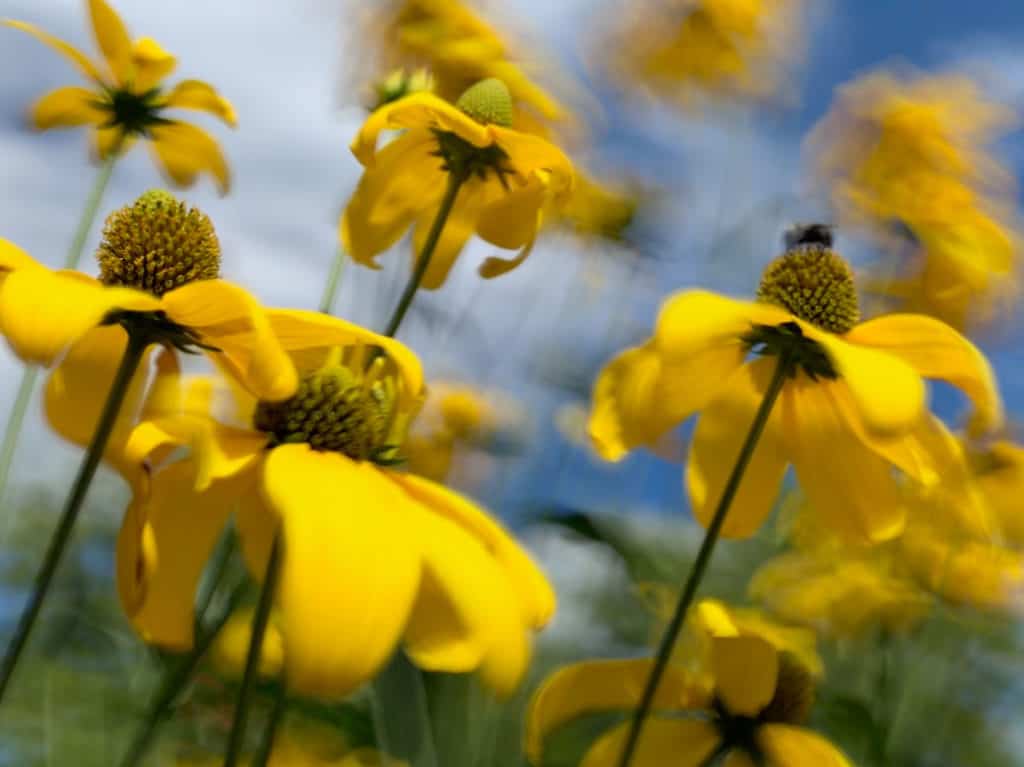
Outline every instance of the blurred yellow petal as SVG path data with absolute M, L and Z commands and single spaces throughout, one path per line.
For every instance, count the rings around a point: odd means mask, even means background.
M 23 250 L 12 242 L 0 237 L 0 278 L 4 277 L 7 273 L 19 269 L 27 268 L 46 269 Z
M 55 128 L 73 127 L 88 124 L 100 124 L 108 119 L 109 113 L 97 107 L 97 97 L 95 93 L 85 88 L 74 86 L 66 86 L 51 91 L 36 101 L 31 108 L 31 120 L 36 130 L 45 130 Z
M 173 183 L 185 187 L 191 186 L 200 173 L 208 172 L 216 182 L 221 194 L 226 194 L 230 186 L 230 172 L 217 141 L 201 128 L 187 123 L 175 121 L 168 124 L 161 124 L 150 127 L 151 144 L 160 165 Z
M 236 610 L 220 631 L 211 650 L 212 663 L 219 673 L 231 679 L 238 679 L 242 677 L 247 659 L 252 633 L 252 624 L 255 611 L 251 608 Z M 278 676 L 283 665 L 284 651 L 282 638 L 271 616 L 264 637 L 258 667 L 259 677 L 274 679 Z
M 113 153 L 123 154 L 127 152 L 136 141 L 136 136 L 124 136 L 121 127 L 97 128 L 93 134 L 93 147 L 96 158 L 102 161 L 106 159 Z
M 560 200 L 568 195 L 574 184 L 575 174 L 572 164 L 566 155 L 552 143 L 540 137 L 522 132 L 497 126 L 491 126 L 496 142 L 507 155 L 509 166 L 525 179 L 526 183 L 537 183 L 538 177 L 542 179 L 554 197 Z
M 961 389 L 972 401 L 975 407 L 974 426 L 980 430 L 987 431 L 1000 427 L 1003 416 L 1002 405 L 994 372 L 984 355 L 967 339 L 944 323 L 924 315 L 902 314 L 890 314 L 868 321 L 854 328 L 847 336 L 851 342 L 880 349 L 903 360 L 924 377 L 943 380 Z
M 86 77 L 98 83 L 103 83 L 103 77 L 87 56 L 73 46 L 28 23 L 9 19 L 4 19 L 2 23 L 13 28 L 26 32 L 45 44 L 51 47 L 72 61 Z
M 237 116 L 232 104 L 217 92 L 215 88 L 204 81 L 189 79 L 177 83 L 164 97 L 165 107 L 172 108 L 192 109 L 206 112 L 217 117 L 231 127 L 235 127 L 237 123 Z
M 132 74 L 132 45 L 130 37 L 121 19 L 109 4 L 102 0 L 88 0 L 88 5 L 93 33 L 99 47 L 117 84 L 128 85 Z
M 539 183 L 533 183 L 521 189 L 514 190 L 488 205 L 481 213 L 476 229 L 478 235 L 483 239 L 502 248 L 521 250 L 514 258 L 506 259 L 495 256 L 489 257 L 478 270 L 481 276 L 488 279 L 504 274 L 520 265 L 529 255 L 543 220 L 543 210 L 547 195 L 546 185 Z
M 463 184 L 442 230 L 421 283 L 422 289 L 435 290 L 442 286 L 457 258 L 476 230 L 481 210 L 482 183 L 474 178 Z M 414 229 L 412 256 L 414 267 L 423 250 L 439 209 L 438 205 L 423 208 L 417 218 Z
M 721 738 L 716 727 L 710 722 L 680 719 L 671 720 L 647 719 L 631 762 L 632 767 L 702 767 L 721 744 Z M 598 739 L 585 755 L 579 767 L 614 767 L 618 766 L 630 725 L 626 723 L 616 727 Z
M 764 358 L 742 366 L 726 383 L 718 382 L 723 390 L 699 413 L 686 470 L 686 481 L 695 517 L 705 528 L 709 525 L 765 393 L 777 363 L 774 358 Z M 774 408 L 754 450 L 721 530 L 721 536 L 728 538 L 750 537 L 760 528 L 774 506 L 788 462 L 782 435 L 780 413 Z
M 134 74 L 132 85 L 133 93 L 145 93 L 155 87 L 173 71 L 176 65 L 176 59 L 152 38 L 142 37 L 135 41 L 132 52 L 132 58 Z
M 758 729 L 757 741 L 771 764 L 789 767 L 851 767 L 850 763 L 839 750 L 823 737 L 809 730 L 789 725 L 779 724 L 765 724 Z
M 246 388 L 258 398 L 273 401 L 283 400 L 295 393 L 298 378 L 293 364 L 278 341 L 265 311 L 251 294 L 242 288 L 229 282 L 217 279 L 194 281 L 164 294 L 160 302 L 170 318 L 198 332 L 203 342 L 217 348 L 224 362 Z
M 774 695 L 779 671 L 778 651 L 767 641 L 759 637 L 750 635 L 733 637 L 717 637 L 713 639 L 711 658 L 716 692 L 728 711 L 734 715 L 755 717 L 770 703 Z
M 354 462 L 339 453 L 314 451 L 306 445 L 284 445 L 270 450 L 265 462 L 263 491 L 267 504 L 280 514 L 284 551 L 278 594 L 281 630 L 284 637 L 288 683 L 296 692 L 339 699 L 371 679 L 392 654 L 407 623 L 419 585 L 421 564 L 419 510 L 372 464 Z
M 542 764 L 544 741 L 554 730 L 578 717 L 590 714 L 633 710 L 637 705 L 653 665 L 653 659 L 642 659 L 585 661 L 560 668 L 544 680 L 531 699 L 526 726 L 526 754 L 532 764 Z M 705 703 L 702 691 L 681 668 L 669 664 L 662 678 L 652 704 L 654 711 L 695 707 Z
M 160 309 L 160 301 L 153 296 L 130 288 L 108 288 L 93 279 L 41 269 L 18 269 L 6 277 L 0 287 L 0 330 L 19 357 L 26 361 L 48 366 L 77 340 L 99 324 L 110 311 L 117 309 L 144 311 L 154 311 Z

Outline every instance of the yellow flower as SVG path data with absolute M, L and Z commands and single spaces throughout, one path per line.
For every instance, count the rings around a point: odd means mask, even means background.
M 678 293 L 663 306 L 652 339 L 623 353 L 604 368 L 595 383 L 590 435 L 601 456 L 616 461 L 638 445 L 651 444 L 695 412 L 700 414 L 690 447 L 686 481 L 696 518 L 707 525 L 777 363 L 768 357 L 746 361 L 749 352 L 778 353 L 778 346 L 796 345 L 802 358 L 794 375 L 783 382 L 779 403 L 770 415 L 721 531 L 727 538 L 753 535 L 770 512 L 787 466 L 791 463 L 812 505 L 834 530 L 864 541 L 878 541 L 899 535 L 905 517 L 892 467 L 927 485 L 937 482 L 934 433 L 939 427 L 928 411 L 924 378 L 942 379 L 963 390 L 975 403 L 974 428 L 985 429 L 998 425 L 1003 414 L 994 376 L 985 358 L 970 342 L 941 322 L 922 315 L 893 314 L 860 323 L 851 270 L 831 248 L 831 237 L 811 226 L 796 238 L 798 242 L 766 269 L 755 303 L 695 290 Z
M 211 658 L 214 666 L 219 673 L 230 679 L 240 679 L 243 675 L 249 648 L 254 610 L 249 608 L 235 611 L 219 632 L 211 650 Z M 270 617 L 263 640 L 258 670 L 259 676 L 272 678 L 277 676 L 283 666 L 283 641 L 273 615 Z
M 983 451 L 977 451 L 971 455 L 971 462 L 974 467 L 974 478 L 989 510 L 1008 544 L 1019 549 L 1024 549 L 1024 514 L 1020 514 L 1020 504 L 1024 494 L 1024 448 L 1017 444 L 1006 440 L 999 440 Z
M 578 172 L 574 189 L 559 214 L 560 219 L 566 222 L 578 235 L 595 235 L 614 240 L 621 239 L 623 232 L 632 221 L 637 207 L 637 195 L 631 191 L 604 184 L 582 172 Z
M 711 638 L 708 670 L 714 683 L 709 688 L 695 682 L 684 670 L 670 665 L 655 696 L 651 718 L 646 723 L 632 763 L 638 767 L 698 767 L 712 762 L 713 755 L 724 756 L 729 767 L 746 767 L 758 763 L 758 758 L 778 767 L 847 767 L 850 763 L 828 740 L 802 727 L 813 705 L 814 687 L 812 674 L 793 657 L 757 635 L 724 634 Z M 532 699 L 527 721 L 527 755 L 534 764 L 540 764 L 545 736 L 561 725 L 582 715 L 604 712 L 629 711 L 637 706 L 652 660 L 640 660 L 589 661 L 562 668 L 545 680 Z M 630 725 L 627 721 L 601 736 L 589 749 L 580 767 L 614 767 L 619 761 Z
M 54 368 L 45 388 L 45 411 L 53 428 L 72 443 L 88 445 L 128 341 L 124 323 L 143 324 L 155 344 L 209 347 L 206 354 L 255 395 L 271 400 L 289 397 L 298 385 L 294 367 L 271 332 L 262 308 L 246 290 L 219 278 L 220 250 L 211 221 L 197 209 L 189 209 L 166 192 L 154 190 L 109 216 L 99 250 L 100 277 L 94 278 L 78 272 L 49 270 L 12 245 L 0 241 L 0 331 L 21 360 Z M 145 391 L 146 365 L 141 365 L 122 407 L 106 458 L 129 476 L 133 473 L 119 456 Z M 178 366 L 173 352 L 161 356 L 163 368 Z
M 501 275 L 519 265 L 528 256 L 542 221 L 544 208 L 565 198 L 573 186 L 573 168 L 563 153 L 545 140 L 509 129 L 511 109 L 503 84 L 494 80 L 481 82 L 465 93 L 457 108 L 429 93 L 414 94 L 382 107 L 370 115 L 352 144 L 352 151 L 366 169 L 341 219 L 340 232 L 343 246 L 356 262 L 377 269 L 375 256 L 393 245 L 411 225 L 414 229 L 414 254 L 420 253 L 440 207 L 451 172 L 456 171 L 466 175 L 421 285 L 432 290 L 441 286 L 460 251 L 474 233 L 498 247 L 521 250 L 514 259 L 488 258 L 479 271 L 485 279 Z M 378 151 L 378 135 L 386 129 L 402 129 L 402 133 Z
M 626 6 L 627 20 L 616 33 L 610 46 L 612 66 L 615 73 L 629 81 L 644 85 L 656 96 L 671 95 L 687 106 L 697 94 L 766 98 L 779 90 L 785 68 L 799 51 L 799 13 L 801 4 L 795 0 L 696 0 L 684 3 L 666 3 L 655 0 L 636 0 Z
M 27 32 L 67 57 L 88 80 L 91 87 L 68 86 L 56 89 L 40 98 L 32 107 L 31 120 L 37 130 L 93 125 L 95 150 L 102 160 L 112 153 L 123 153 L 137 137 L 149 142 L 158 164 L 170 180 L 182 186 L 190 186 L 199 173 L 210 172 L 224 194 L 230 183 L 229 170 L 217 142 L 205 130 L 165 115 L 167 109 L 200 110 L 216 116 L 232 127 L 237 123 L 234 107 L 207 83 L 194 79 L 184 80 L 168 90 L 162 84 L 176 66 L 176 59 L 151 38 L 145 37 L 132 41 L 121 19 L 104 0 L 87 0 L 94 37 L 103 56 L 103 63 L 97 65 L 75 47 L 23 21 L 5 20 L 6 25 Z
M 248 565 L 257 578 L 264 572 L 274 531 L 280 530 L 283 552 L 275 622 L 283 640 L 285 678 L 291 688 L 303 694 L 342 697 L 372 678 L 401 642 L 408 657 L 424 669 L 463 672 L 477 670 L 498 693 L 511 693 L 529 665 L 531 634 L 548 622 L 554 608 L 554 592 L 528 556 L 498 524 L 472 502 L 428 480 L 388 468 L 424 395 L 420 361 L 403 344 L 338 319 L 311 312 L 272 310 L 266 316 L 275 337 L 292 358 L 301 376 L 297 394 L 281 403 L 259 401 L 237 388 L 232 412 L 242 416 L 234 426 L 213 417 L 213 382 L 203 378 L 135 430 L 126 451 L 136 462 L 153 461 L 149 492 L 136 492 L 118 543 L 118 579 L 122 602 L 134 626 L 148 642 L 179 649 L 193 644 L 193 596 L 207 558 L 233 510 Z M 190 457 L 161 465 L 169 450 L 191 445 Z

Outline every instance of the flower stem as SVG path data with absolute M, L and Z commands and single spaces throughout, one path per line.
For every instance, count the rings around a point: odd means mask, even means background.
M 265 573 L 263 586 L 253 620 L 252 631 L 243 675 L 237 698 L 234 720 L 230 734 L 223 767 L 236 767 L 243 745 L 249 707 L 258 673 L 263 644 L 281 566 L 282 541 L 280 531 L 274 537 Z
M 65 504 L 57 527 L 51 539 L 28 602 L 23 611 L 0 667 L 0 701 L 2 699 L 52 581 L 93 478 L 104 453 L 125 396 L 150 340 L 148 333 L 129 330 L 127 344 L 95 430 Z
M 347 256 L 343 249 L 339 247 L 332 263 L 318 309 L 321 313 L 332 314 L 339 281 L 342 274 Z
M 250 767 L 266 767 L 272 752 L 277 731 L 287 707 L 287 690 L 282 679 L 275 689 L 273 703 L 269 716 L 264 728 L 259 746 L 251 762 Z
M 792 355 L 784 351 L 779 357 L 775 370 L 732 470 L 689 574 L 673 614 L 660 643 L 654 664 L 633 717 L 627 739 L 618 762 L 619 767 L 629 767 L 638 744 L 642 729 L 686 616 L 708 565 L 724 521 L 786 378 L 791 374 L 794 362 Z
M 23 372 L 14 403 L 9 414 L 0 448 L 0 500 L 2 502 L 17 445 L 23 426 L 24 419 L 38 378 L 38 367 L 28 365 Z M 102 199 L 109 182 L 117 156 L 116 150 L 103 163 L 88 197 L 63 265 L 67 269 L 77 269 L 84 246 L 96 217 Z
M 453 208 L 459 190 L 467 176 L 465 171 L 454 170 L 449 172 L 446 190 L 435 218 L 409 280 L 384 332 L 386 336 L 393 337 L 401 324 L 413 300 L 427 269 L 446 222 Z

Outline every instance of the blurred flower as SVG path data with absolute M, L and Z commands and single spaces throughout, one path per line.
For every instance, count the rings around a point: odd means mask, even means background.
M 274 310 L 267 313 L 268 324 L 301 373 L 300 387 L 292 398 L 277 402 L 260 401 L 236 388 L 233 412 L 244 413 L 244 421 L 231 427 L 212 414 L 213 381 L 200 380 L 167 415 L 153 414 L 134 431 L 127 453 L 135 460 L 155 462 L 148 494 L 136 493 L 120 535 L 118 578 L 123 604 L 135 627 L 150 643 L 185 649 L 193 643 L 193 600 L 202 569 L 232 509 L 250 570 L 259 578 L 266 566 L 272 541 L 280 529 L 284 555 L 278 587 L 276 624 L 283 638 L 285 679 L 291 689 L 307 695 L 342 697 L 371 679 L 402 642 L 406 654 L 424 669 L 457 672 L 479 671 L 486 683 L 503 695 L 512 692 L 529 664 L 531 634 L 549 621 L 554 609 L 554 594 L 543 575 L 510 535 L 473 503 L 433 482 L 388 468 L 423 397 L 420 360 L 401 343 L 320 313 Z M 191 445 L 190 457 L 159 465 L 174 447 Z
M 579 235 L 593 235 L 615 240 L 621 239 L 624 230 L 632 222 L 637 205 L 637 195 L 626 190 L 602 183 L 585 173 L 578 171 L 575 186 L 564 205 L 559 212 L 559 218 Z
M 646 87 L 657 97 L 671 97 L 688 107 L 698 94 L 763 99 L 775 95 L 784 85 L 785 71 L 800 51 L 799 27 L 801 3 L 797 0 L 633 0 L 614 15 L 623 21 L 615 31 L 610 45 L 606 44 L 613 73 L 618 77 Z
M 1017 296 L 1018 236 L 1006 223 L 1011 218 L 1010 173 L 988 154 L 985 148 L 1010 124 L 1010 110 L 986 101 L 972 81 L 962 76 L 920 77 L 902 80 L 885 72 L 870 74 L 842 88 L 829 114 L 813 130 L 808 141 L 815 158 L 818 175 L 831 187 L 833 204 L 843 219 L 869 227 L 898 263 L 890 269 L 883 267 L 870 285 L 872 291 L 895 301 L 899 306 L 932 314 L 959 328 L 990 321 Z
M 1013 547 L 1024 550 L 1024 516 L 1021 512 L 1021 502 L 1024 497 L 1024 448 L 1017 444 L 1006 440 L 1000 440 L 981 450 L 976 449 L 968 453 L 974 478 L 987 506 L 1006 542 Z
M 905 516 L 893 467 L 926 486 L 937 481 L 934 431 L 941 428 L 927 410 L 923 377 L 942 379 L 958 387 L 974 401 L 976 430 L 998 426 L 1003 413 L 995 380 L 987 360 L 971 343 L 943 323 L 922 315 L 892 314 L 861 323 L 851 269 L 831 248 L 831 238 L 813 227 L 804 231 L 785 254 L 771 263 L 763 275 L 756 302 L 740 301 L 701 291 L 680 292 L 663 306 L 653 337 L 643 345 L 623 352 L 604 368 L 595 384 L 590 433 L 598 452 L 608 460 L 619 460 L 634 447 L 651 443 L 699 410 L 685 478 L 696 517 L 706 526 L 777 364 L 768 357 L 745 363 L 750 350 L 779 354 L 779 344 L 793 344 L 800 356 L 795 374 L 783 383 L 779 404 L 769 417 L 721 532 L 727 538 L 753 535 L 771 510 L 787 466 L 791 463 L 812 504 L 834 530 L 863 541 L 879 541 L 899 535 Z
M 425 69 L 417 69 L 410 74 L 401 68 L 392 71 L 374 86 L 374 104 L 369 108 L 371 112 L 385 105 L 410 95 L 418 93 L 430 93 L 434 91 L 435 87 L 433 76 Z
M 241 679 L 247 660 L 252 631 L 251 630 L 254 613 L 252 608 L 235 610 L 218 634 L 211 650 L 212 663 L 220 674 L 230 679 Z M 277 677 L 283 666 L 283 640 L 275 619 L 271 614 L 263 640 L 258 670 L 260 677 L 272 678 Z
M 274 400 L 292 395 L 297 384 L 294 368 L 267 326 L 262 307 L 245 290 L 219 278 L 220 248 L 212 223 L 206 215 L 161 190 L 151 190 L 109 216 L 97 254 L 101 272 L 97 279 L 75 271 L 51 271 L 8 243 L 0 247 L 0 330 L 16 354 L 26 362 L 55 367 L 45 387 L 45 411 L 52 427 L 67 440 L 83 446 L 89 443 L 128 342 L 128 333 L 119 323 L 130 321 L 144 323 L 156 344 L 206 348 L 208 355 L 255 395 Z M 147 373 L 143 364 L 133 380 L 106 456 L 127 476 L 135 472 L 120 454 L 144 393 Z M 178 367 L 173 352 L 161 356 L 162 367 Z
M 814 698 L 814 681 L 810 671 L 795 658 L 757 635 L 722 634 L 711 637 L 708 670 L 713 683 L 709 688 L 695 683 L 685 670 L 670 665 L 654 698 L 652 715 L 639 740 L 633 763 L 639 767 L 652 767 L 669 764 L 699 767 L 725 755 L 727 765 L 754 765 L 759 759 L 780 767 L 846 767 L 850 762 L 827 740 L 801 726 L 810 714 Z M 564 667 L 545 679 L 532 700 L 527 721 L 527 753 L 533 764 L 540 764 L 545 736 L 557 727 L 581 715 L 635 709 L 652 662 L 647 659 L 616 661 L 589 661 Z M 625 721 L 599 738 L 589 749 L 580 767 L 614 767 L 620 757 L 631 724 Z M 699 718 L 680 717 L 697 713 Z
M 224 194 L 230 183 L 228 166 L 215 139 L 201 128 L 166 116 L 166 109 L 200 110 L 216 116 L 233 128 L 236 124 L 235 108 L 206 82 L 192 79 L 182 81 L 167 91 L 162 83 L 176 66 L 176 59 L 151 38 L 145 37 L 132 41 L 121 19 L 104 0 L 87 0 L 93 33 L 105 63 L 98 65 L 74 47 L 25 22 L 4 19 L 6 25 L 25 31 L 68 58 L 90 82 L 91 88 L 69 86 L 50 91 L 32 106 L 31 119 L 35 129 L 42 130 L 88 125 L 93 127 L 95 150 L 100 158 L 125 152 L 137 137 L 149 142 L 157 162 L 170 180 L 182 186 L 190 186 L 199 173 L 210 172 Z
M 464 178 L 422 282 L 424 288 L 435 289 L 442 285 L 462 248 L 474 233 L 498 247 L 521 250 L 513 260 L 491 257 L 480 268 L 481 277 L 493 278 L 518 266 L 530 253 L 546 207 L 564 201 L 573 185 L 573 170 L 569 161 L 557 148 L 542 139 L 510 129 L 511 106 L 506 89 L 498 80 L 478 82 L 453 106 L 426 92 L 409 96 L 384 106 L 369 116 L 352 145 L 352 151 L 366 169 L 341 219 L 342 245 L 356 262 L 377 269 L 375 256 L 390 247 L 413 224 L 414 254 L 422 252 L 453 172 Z M 379 152 L 376 145 L 381 130 L 406 129 Z

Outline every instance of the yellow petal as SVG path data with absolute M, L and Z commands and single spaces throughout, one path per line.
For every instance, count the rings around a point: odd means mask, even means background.
M 705 721 L 680 719 L 670 720 L 648 719 L 645 724 L 631 762 L 634 767 L 701 767 L 721 743 L 720 735 L 712 724 Z M 616 727 L 596 741 L 580 763 L 580 767 L 617 767 L 626 740 L 629 726 L 627 722 Z
M 242 288 L 223 279 L 194 281 L 167 293 L 162 298 L 162 307 L 173 320 L 200 333 L 202 341 L 218 349 L 214 356 L 221 358 L 242 385 L 258 398 L 272 401 L 283 400 L 294 394 L 298 384 L 298 378 L 293 364 L 276 338 L 266 312 L 251 294 Z
M 12 242 L 0 237 L 0 278 L 7 273 L 18 269 L 29 268 L 46 269 L 23 250 Z
M 377 154 L 376 164 L 366 169 L 341 218 L 340 234 L 343 247 L 355 261 L 371 268 L 379 268 L 374 256 L 390 248 L 411 225 L 419 211 L 437 204 L 444 190 L 447 174 L 441 168 L 442 160 L 431 153 L 438 149 L 434 135 L 424 131 L 409 131 L 392 141 Z
M 519 266 L 532 251 L 535 239 L 543 221 L 544 206 L 548 197 L 547 185 L 540 183 L 534 183 L 524 188 L 510 192 L 487 206 L 481 213 L 477 225 L 477 234 L 485 240 L 501 247 L 510 249 L 519 248 L 519 252 L 514 258 L 508 259 L 493 256 L 486 259 L 479 269 L 479 274 L 486 279 L 497 277 Z
M 838 749 L 823 737 L 809 730 L 784 724 L 765 724 L 758 729 L 757 740 L 770 764 L 788 767 L 851 767 L 850 763 Z
M 364 166 L 372 166 L 376 160 L 376 145 L 379 134 L 386 129 L 411 129 L 428 130 L 432 128 L 455 133 L 473 145 L 482 147 L 493 143 L 493 138 L 487 127 L 474 121 L 450 104 L 434 95 L 425 92 L 410 95 L 379 108 L 369 116 L 351 145 L 352 152 Z
M 51 47 L 72 61 L 86 77 L 98 83 L 102 83 L 103 79 L 96 67 L 83 53 L 73 46 L 28 23 L 4 18 L 0 23 L 28 33 L 43 43 Z
M 132 54 L 132 60 L 134 73 L 132 87 L 135 93 L 145 93 L 155 87 L 173 71 L 177 63 L 175 57 L 169 53 L 154 39 L 147 37 L 142 37 L 134 42 Z
M 228 678 L 235 680 L 242 678 L 247 660 L 252 633 L 252 626 L 255 609 L 238 609 L 222 628 L 211 650 L 211 660 L 218 673 Z M 282 638 L 272 617 L 267 625 L 261 649 L 258 671 L 260 677 L 273 679 L 278 676 L 283 665 L 284 650 Z
M 125 86 L 129 83 L 132 73 L 132 44 L 128 33 L 121 19 L 109 4 L 102 0 L 87 0 L 93 32 L 99 48 L 103 55 L 116 82 Z
M 902 530 L 906 514 L 892 471 L 892 466 L 857 438 L 856 431 L 844 418 L 843 409 L 833 389 L 845 385 L 845 381 L 811 381 L 802 375 L 787 384 L 783 397 L 782 408 L 786 442 L 801 486 L 807 495 L 812 508 L 834 532 L 860 542 L 876 542 L 896 537 Z
M 632 710 L 637 706 L 654 661 L 646 659 L 585 661 L 560 668 L 545 679 L 532 697 L 526 722 L 526 754 L 532 764 L 542 764 L 544 742 L 548 735 L 561 726 L 578 717 L 590 714 Z M 680 667 L 669 665 L 660 683 L 652 704 L 654 710 L 696 707 L 705 702 L 701 691 Z
M 509 167 L 528 181 L 542 173 L 551 192 L 556 201 L 564 201 L 573 187 L 575 176 L 573 167 L 567 156 L 553 144 L 538 136 L 497 126 L 489 126 L 497 143 L 506 154 Z
M 555 609 L 555 594 L 547 579 L 515 539 L 496 521 L 482 509 L 453 490 L 424 478 L 406 474 L 392 473 L 392 480 L 403 488 L 411 497 L 434 513 L 450 519 L 481 542 L 504 567 L 518 595 L 526 625 L 541 629 L 551 618 Z
M 232 104 L 207 83 L 199 80 L 189 79 L 177 83 L 165 97 L 164 101 L 165 107 L 174 108 L 192 109 L 206 112 L 217 117 L 231 127 L 235 127 L 237 123 L 237 116 Z
M 206 563 L 232 509 L 234 501 L 246 483 L 251 484 L 255 478 L 251 472 L 234 480 L 213 483 L 205 492 L 196 492 L 194 484 L 197 468 L 193 461 L 178 461 L 152 476 L 149 496 L 139 509 L 140 519 L 126 518 L 121 536 L 147 535 L 150 561 L 142 562 L 131 558 L 148 548 L 128 539 L 118 543 L 118 579 L 144 578 L 142 586 L 121 584 L 121 594 L 143 591 L 143 598 L 125 606 L 132 624 L 146 641 L 174 650 L 188 650 L 193 642 L 195 592 Z
M 441 232 L 421 282 L 421 288 L 434 291 L 443 285 L 458 256 L 476 230 L 481 209 L 482 182 L 475 178 L 463 184 L 459 191 L 452 209 Z M 439 210 L 439 204 L 422 209 L 415 224 L 411 256 L 413 269 L 418 262 Z
M 1000 427 L 1003 417 L 1002 405 L 995 376 L 985 356 L 965 337 L 940 321 L 923 315 L 903 314 L 891 314 L 857 325 L 847 336 L 849 342 L 880 349 L 903 360 L 922 376 L 946 381 L 959 388 L 972 400 L 975 408 L 973 427 L 985 431 Z
M 724 385 L 724 390 L 701 411 L 691 445 L 686 471 L 686 482 L 695 517 L 706 528 L 710 523 L 769 384 L 777 363 L 774 358 L 764 358 L 742 366 Z M 721 530 L 721 536 L 728 538 L 750 537 L 761 527 L 774 506 L 788 462 L 781 430 L 781 417 L 776 403 L 744 473 Z
M 770 643 L 760 637 L 750 635 L 733 637 L 715 637 L 712 642 L 712 664 L 716 693 L 730 713 L 736 715 L 755 717 L 770 703 L 775 693 L 779 667 L 777 651 Z
M 107 287 L 81 274 L 53 272 L 43 269 L 20 269 L 7 276 L 0 287 L 0 330 L 19 357 L 28 362 L 49 365 L 72 344 L 98 325 L 109 312 L 116 309 L 154 311 L 160 308 L 159 300 L 148 294 L 129 288 Z
M 708 350 L 725 347 L 743 347 L 741 337 L 750 331 L 754 324 L 776 325 L 793 319 L 788 313 L 770 304 L 738 300 L 706 291 L 688 290 L 676 294 L 666 301 L 660 311 L 653 340 L 657 349 L 670 361 L 681 361 Z
M 100 124 L 107 120 L 110 114 L 97 107 L 97 95 L 88 89 L 75 86 L 66 86 L 49 92 L 34 103 L 31 110 L 31 120 L 36 130 L 46 130 L 52 128 L 74 127 L 86 124 Z
M 341 454 L 315 451 L 304 445 L 285 445 L 272 449 L 265 460 L 263 491 L 267 504 L 281 515 L 284 550 L 278 593 L 280 624 L 285 643 L 288 684 L 301 693 L 335 698 L 345 696 L 372 678 L 392 654 L 409 617 L 420 580 L 420 512 L 373 464 L 352 462 Z
M 266 315 L 277 341 L 293 360 L 300 373 L 313 371 L 322 366 L 333 348 L 360 344 L 381 347 L 396 364 L 404 382 L 407 395 L 418 399 L 424 387 L 422 367 L 416 354 L 399 341 L 377 334 L 358 325 L 322 313 L 302 310 L 266 309 Z
M 125 136 L 119 127 L 112 128 L 98 128 L 94 131 L 93 142 L 93 150 L 95 157 L 101 161 L 106 159 L 113 154 L 123 155 L 133 146 L 136 140 L 136 136 Z
M 175 121 L 168 124 L 155 125 L 150 129 L 151 143 L 159 164 L 173 183 L 185 187 L 191 186 L 200 173 L 207 172 L 214 178 L 221 194 L 226 194 L 230 186 L 230 172 L 217 141 L 201 128 L 184 122 Z
M 884 435 L 898 434 L 906 431 L 922 417 L 927 404 L 927 395 L 922 378 L 912 367 L 895 355 L 853 344 L 827 333 L 818 333 L 813 337 L 824 346 L 839 375 L 847 385 L 868 429 Z

